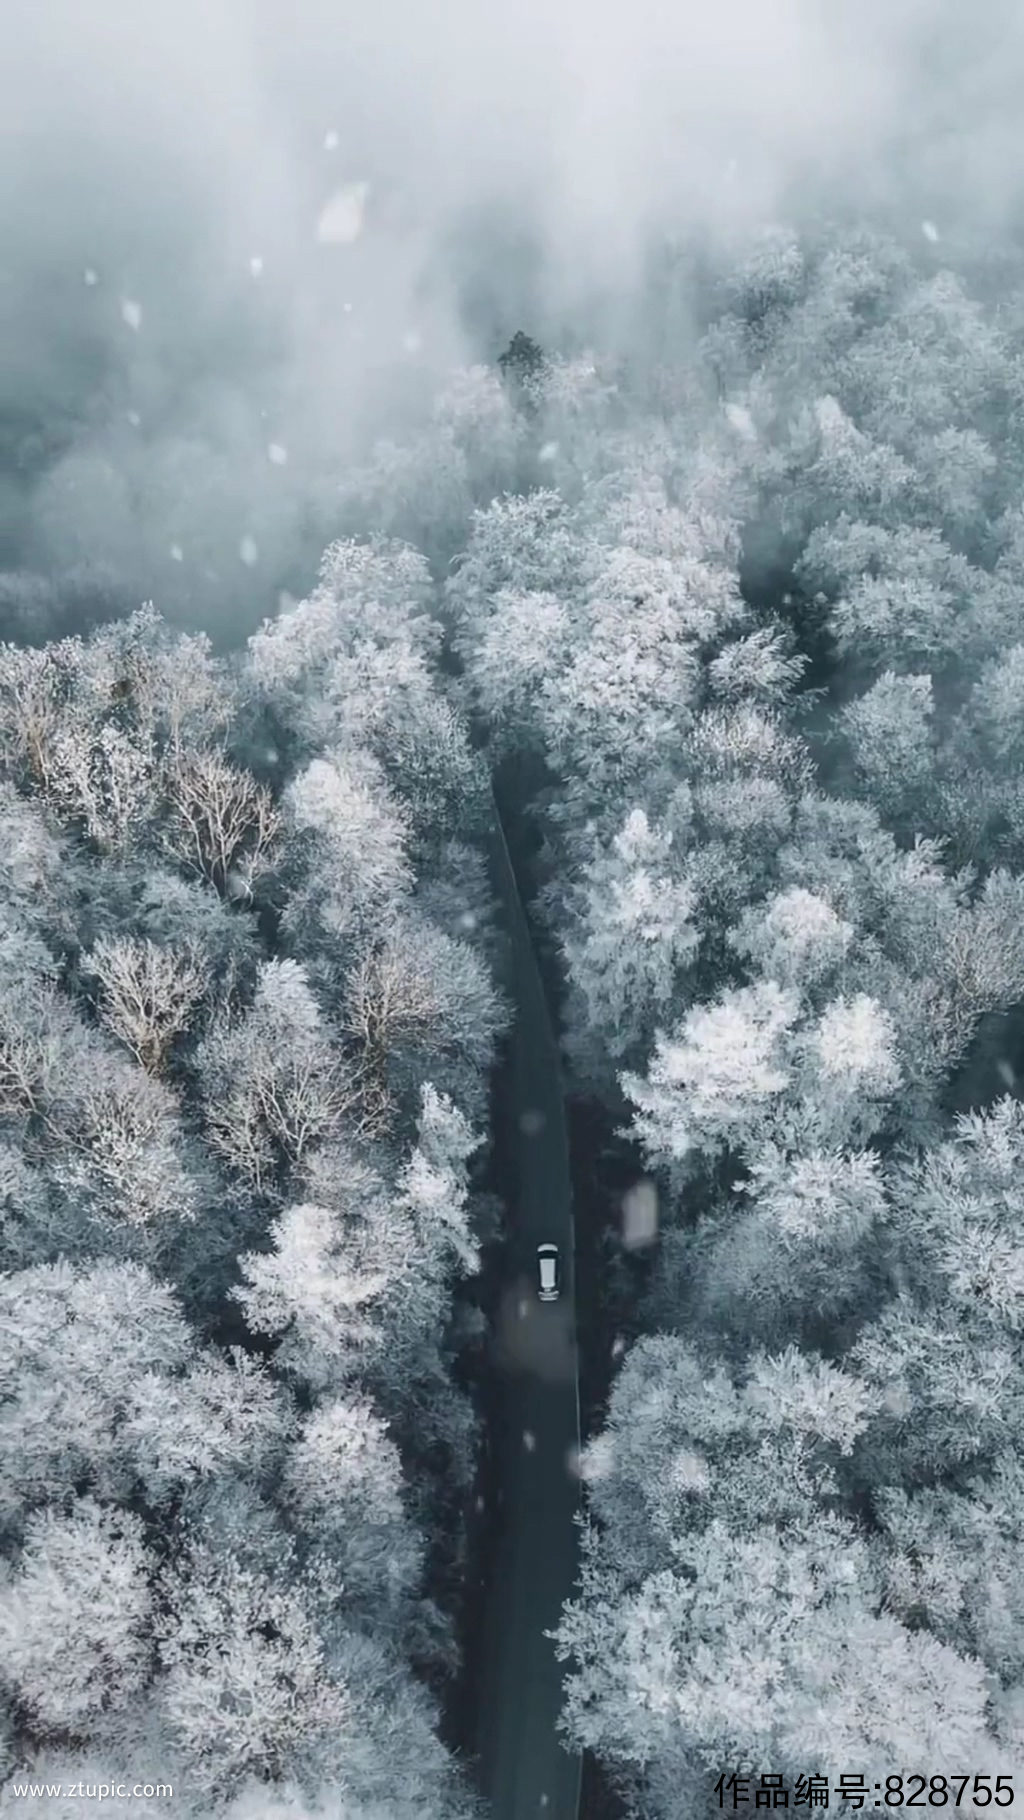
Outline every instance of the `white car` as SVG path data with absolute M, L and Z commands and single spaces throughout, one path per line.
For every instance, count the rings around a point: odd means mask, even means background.
M 541 1301 L 550 1302 L 558 1299 L 560 1291 L 560 1264 L 558 1247 L 550 1242 L 537 1246 L 538 1274 L 538 1296 Z

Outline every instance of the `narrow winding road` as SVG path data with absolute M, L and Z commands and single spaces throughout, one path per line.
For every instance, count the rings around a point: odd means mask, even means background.
M 506 1192 L 509 1226 L 508 1267 L 492 1344 L 499 1389 L 499 1418 L 494 1439 L 502 1498 L 482 1628 L 477 1751 L 482 1786 L 496 1820 L 577 1820 L 582 1760 L 564 1746 L 556 1727 L 562 1701 L 562 1669 L 544 1632 L 558 1622 L 563 1603 L 573 1590 L 577 1568 L 579 1406 L 575 1330 L 573 1217 L 560 1059 L 510 855 L 496 808 L 490 860 L 512 948 L 515 1021 L 510 1039 L 503 1097 L 506 1151 L 515 1164 Z M 545 1240 L 559 1245 L 562 1263 L 562 1294 L 556 1304 L 539 1304 L 536 1292 L 536 1246 Z

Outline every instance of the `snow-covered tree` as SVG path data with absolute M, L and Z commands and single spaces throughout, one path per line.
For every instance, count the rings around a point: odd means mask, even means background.
M 236 1472 L 257 1480 L 270 1472 L 280 1456 L 291 1421 L 288 1401 L 260 1363 L 237 1347 L 224 1354 L 198 1354 L 182 1376 L 150 1369 L 138 1378 L 126 1406 L 119 1440 L 151 1506 L 160 1506 L 196 1479 L 216 1481 Z
M 1006 1096 L 987 1114 L 960 1115 L 951 1138 L 890 1170 L 886 1219 L 888 1274 L 895 1292 L 859 1334 L 854 1349 L 859 1368 L 883 1396 L 866 1460 L 873 1482 L 914 1484 L 951 1469 L 963 1461 L 988 1458 L 1018 1443 L 1024 1420 L 1019 1381 L 1024 1281 L 1018 1162 L 1023 1137 L 1019 1102 Z
M 171 1291 L 138 1264 L 102 1262 L 76 1266 L 61 1260 L 0 1277 L 0 1437 L 6 1466 L 0 1515 L 5 1523 L 16 1521 L 21 1508 L 59 1500 L 76 1486 L 104 1499 L 125 1499 L 139 1482 L 156 1502 L 191 1475 L 261 1466 L 287 1428 L 287 1411 L 263 1373 L 252 1362 L 196 1354 L 196 1342 Z
M 379 764 L 366 753 L 349 753 L 316 759 L 287 787 L 283 815 L 302 870 L 283 912 L 283 928 L 297 942 L 319 939 L 353 940 L 390 919 L 412 888 L 412 873 L 407 855 L 408 825 L 400 806 L 392 800 Z
M 380 1343 L 380 1327 L 374 1320 L 374 1308 L 388 1282 L 365 1240 L 357 1246 L 338 1212 L 309 1203 L 289 1206 L 270 1226 L 273 1249 L 267 1253 L 244 1253 L 240 1260 L 244 1283 L 234 1293 L 255 1333 L 285 1336 L 276 1358 L 281 1368 L 320 1387 L 341 1381 L 352 1371 L 367 1348 Z
M 194 1221 L 201 1201 L 202 1184 L 191 1171 L 180 1141 L 177 1104 L 168 1086 L 102 1053 L 92 1058 L 92 1073 L 64 1093 L 55 1124 L 61 1146 L 49 1162 L 49 1177 L 66 1195 L 77 1195 L 96 1219 L 118 1226 L 144 1228 L 157 1221 Z
M 799 886 L 773 894 L 767 903 L 749 907 L 730 934 L 730 944 L 747 957 L 768 977 L 776 979 L 781 985 L 806 992 L 841 967 L 855 934 L 853 926 L 836 912 L 825 897 Z
M 299 963 L 286 958 L 260 963 L 254 1002 L 247 1013 L 226 1012 L 212 1026 L 197 1051 L 196 1064 L 201 1089 L 207 1143 L 245 1181 L 262 1194 L 273 1194 L 280 1165 L 299 1165 L 310 1145 L 338 1132 L 350 1112 L 355 1122 L 359 1105 L 359 1092 Z
M 713 1155 L 727 1145 L 741 1145 L 757 1134 L 772 1103 L 785 1091 L 792 1074 L 782 1044 L 800 1015 L 797 995 L 770 981 L 730 992 L 717 1004 L 690 1010 L 674 1035 L 659 1034 L 646 1080 L 629 1072 L 623 1076 L 623 1087 L 636 1107 L 633 1129 L 652 1162 L 681 1162 L 694 1149 Z
M 171 1734 L 187 1757 L 191 1774 L 214 1797 L 222 1796 L 251 1774 L 271 1781 L 314 1763 L 318 1752 L 346 1722 L 346 1692 L 328 1675 L 322 1642 L 298 1591 L 272 1581 L 200 1546 L 183 1556 L 163 1581 L 156 1639 L 163 1673 L 156 1693 Z
M 407 913 L 365 947 L 345 979 L 343 1022 L 353 1050 L 360 1079 L 371 1104 L 392 1105 L 396 1099 L 416 1098 L 428 1073 L 442 1092 L 450 1094 L 475 1117 L 481 1098 L 484 1076 L 507 1017 L 506 1006 L 475 949 L 463 938 L 454 939 L 413 913 Z
M 98 628 L 87 641 L 75 636 L 37 649 L 0 646 L 0 749 L 5 767 L 16 782 L 39 791 L 58 813 L 79 827 L 101 853 L 123 853 L 152 838 L 168 779 L 176 779 L 189 749 L 189 765 L 194 767 L 204 742 L 221 734 L 231 716 L 229 696 L 206 636 L 173 634 L 149 604 L 127 618 Z
M 708 682 L 713 695 L 723 699 L 748 698 L 772 706 L 782 705 L 794 689 L 807 665 L 807 660 L 801 653 L 788 653 L 783 631 L 767 627 L 728 642 L 708 666 Z
M 522 593 L 549 593 L 560 599 L 573 596 L 595 561 L 562 498 L 553 488 L 537 488 L 525 496 L 507 495 L 474 512 L 471 533 L 446 586 L 447 599 L 456 621 L 457 642 L 467 661 L 491 614 L 491 604 L 506 588 Z
M 600 851 L 588 865 L 569 905 L 561 941 L 571 980 L 584 1001 L 586 1019 L 616 1059 L 652 1033 L 652 1021 L 670 1005 L 681 975 L 696 955 L 700 938 L 696 924 L 697 896 L 674 852 L 672 831 L 651 825 L 643 808 L 631 811 L 606 851 Z
M 703 1214 L 695 1231 L 670 1230 L 663 1235 L 655 1268 L 652 1303 L 672 1321 L 688 1313 L 707 1330 L 729 1334 L 742 1344 L 757 1338 L 768 1345 L 793 1334 L 821 1336 L 822 1324 L 848 1318 L 851 1313 L 873 1313 L 877 1305 L 877 1274 L 872 1264 L 887 1226 L 888 1209 L 878 1155 L 870 1151 L 810 1150 L 799 1154 L 768 1141 L 750 1155 L 748 1179 L 740 1185 L 744 1199 Z
M 319 1545 L 328 1547 L 344 1583 L 347 1609 L 359 1604 L 379 1622 L 382 1608 L 406 1600 L 417 1585 L 423 1565 L 423 1545 L 409 1521 L 403 1505 L 403 1474 L 397 1447 L 388 1435 L 388 1425 L 363 1397 L 340 1395 L 323 1401 L 306 1423 L 289 1455 L 281 1488 L 288 1511 Z
M 43 1171 L 29 1164 L 17 1146 L 3 1143 L 0 1150 L 0 1268 L 18 1270 L 46 1261 L 57 1253 L 67 1254 L 75 1249 L 75 1229 L 62 1220 Z
M 698 1773 L 707 1788 L 726 1762 L 776 1764 L 788 1783 L 813 1768 L 833 1779 L 853 1768 L 879 1781 L 918 1762 L 926 1773 L 953 1773 L 964 1752 L 998 1748 L 986 1724 L 987 1681 L 982 1664 L 881 1612 L 864 1544 L 835 1520 L 822 1519 L 786 1540 L 766 1529 L 755 1537 L 734 1536 L 719 1522 L 683 1543 L 672 1565 L 623 1591 L 585 1570 L 585 1597 L 568 1606 L 558 1633 L 558 1653 L 580 1665 L 569 1676 L 565 1727 L 574 1742 L 627 1762 L 660 1764 L 662 1787 Z
M 231 764 L 223 754 L 213 748 L 184 756 L 174 770 L 170 785 L 170 810 L 163 832 L 164 847 L 189 873 L 213 886 L 221 895 L 244 903 L 252 898 L 256 885 L 275 863 L 282 820 L 267 788 L 246 772 Z
M 92 1722 L 139 1690 L 150 1669 L 151 1563 L 143 1538 L 143 1524 L 130 1512 L 105 1509 L 88 1497 L 75 1500 L 68 1515 L 52 1509 L 36 1512 L 27 1519 L 22 1546 L 9 1573 L 0 1582 L 0 1641 L 3 1665 L 0 1674 L 36 1735 L 64 1737 L 87 1734 Z
M 98 982 L 97 1000 L 101 1021 L 119 1038 L 148 1073 L 159 1074 L 166 1064 L 168 1052 L 176 1036 L 187 1028 L 193 1013 L 209 986 L 208 972 L 202 951 L 195 945 L 185 949 L 161 947 L 147 938 L 101 938 L 81 963 L 83 970 Z
M 974 1476 L 961 1491 L 932 1485 L 908 1494 L 898 1487 L 880 1487 L 873 1499 L 888 1542 L 884 1566 L 888 1606 L 906 1622 L 923 1619 L 931 1631 L 962 1653 L 980 1657 L 1008 1689 L 1016 1690 L 1024 1676 L 1020 1580 L 1016 1568 L 1024 1515 L 1020 1458 L 1014 1449 L 996 1457 L 991 1472 Z
M 460 1270 L 472 1273 L 480 1267 L 479 1244 L 469 1222 L 467 1158 L 480 1146 L 481 1139 L 472 1131 L 466 1118 L 446 1095 L 439 1094 L 430 1081 L 423 1084 L 417 1131 L 417 1142 L 400 1177 L 400 1190 L 430 1253 L 451 1250 Z
M 928 675 L 899 676 L 887 670 L 866 694 L 847 706 L 838 717 L 838 727 L 846 736 L 864 792 L 889 818 L 920 815 L 925 804 L 934 769 L 932 725 L 933 701 L 931 679 Z
M 555 592 L 502 588 L 494 595 L 487 615 L 473 637 L 467 656 L 476 701 L 488 727 L 489 738 L 497 750 L 505 746 L 512 748 L 543 738 L 543 691 L 546 680 L 563 669 L 569 654 L 569 620 L 566 608 Z

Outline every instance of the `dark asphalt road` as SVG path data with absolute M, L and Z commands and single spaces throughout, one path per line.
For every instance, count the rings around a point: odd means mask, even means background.
M 499 1531 L 483 1615 L 477 1744 L 481 1783 L 497 1820 L 577 1820 L 581 1760 L 565 1748 L 555 1727 L 562 1705 L 562 1670 L 543 1631 L 554 1626 L 575 1582 L 578 1554 L 577 1538 L 579 1409 L 575 1341 L 572 1202 L 560 1061 L 510 859 L 497 815 L 490 860 L 513 950 L 515 1018 L 507 1060 L 505 1112 L 516 1179 L 508 1184 L 509 1268 L 492 1342 L 499 1387 L 500 1418 L 494 1439 L 502 1501 L 498 1514 Z M 535 1247 L 545 1240 L 559 1244 L 562 1262 L 562 1296 L 557 1304 L 540 1305 L 536 1295 Z

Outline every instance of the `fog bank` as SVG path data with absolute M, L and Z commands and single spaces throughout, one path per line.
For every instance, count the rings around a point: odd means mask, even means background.
M 0 108 L 6 144 L 0 174 L 0 566 L 154 599 L 172 618 L 251 625 L 284 588 L 305 586 L 316 547 L 330 533 L 338 476 L 374 434 L 421 410 L 451 363 L 492 355 L 509 327 L 584 337 L 598 320 L 645 332 L 637 298 L 646 250 L 663 238 L 701 231 L 728 257 L 768 221 L 858 211 L 913 236 L 926 216 L 962 259 L 1012 232 L 1019 204 L 1020 130 L 1015 117 L 1024 23 L 1004 0 L 974 8 L 853 0 L 827 9 L 798 0 L 693 7 L 654 0 L 477 5 L 470 0 L 384 0 L 371 8 L 321 0 L 98 0 L 7 0 Z

